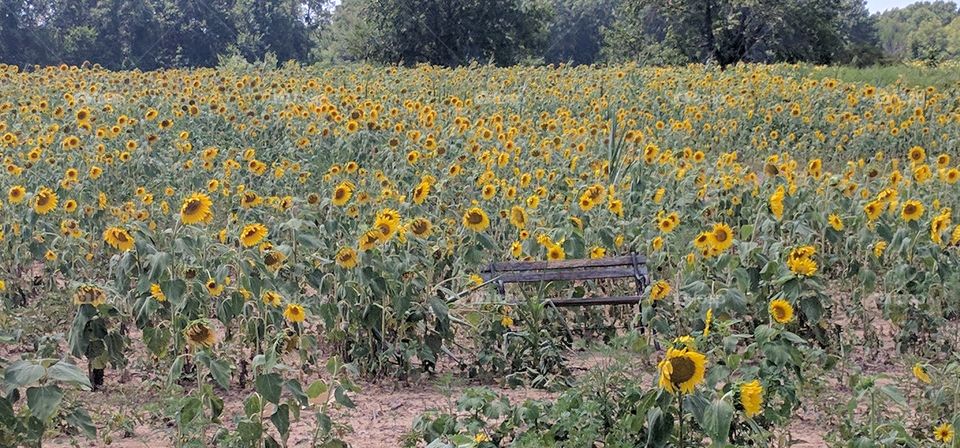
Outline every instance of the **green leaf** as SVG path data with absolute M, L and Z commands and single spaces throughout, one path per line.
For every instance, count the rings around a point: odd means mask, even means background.
M 40 365 L 28 361 L 22 360 L 14 363 L 5 369 L 4 380 L 6 385 L 5 389 L 12 389 L 37 383 L 45 374 L 45 369 Z
M 210 358 L 209 367 L 212 376 L 219 386 L 225 389 L 230 389 L 230 376 L 231 376 L 229 364 L 223 360 Z
M 255 390 L 268 401 L 275 404 L 279 404 L 281 393 L 282 379 L 279 374 L 273 373 L 259 375 L 255 380 Z
M 725 446 L 726 442 L 728 441 L 734 410 L 732 405 L 722 399 L 718 399 L 710 403 L 704 411 L 702 425 L 705 432 L 712 440 L 712 446 L 719 447 Z
M 317 380 L 309 386 L 307 390 L 307 394 L 311 399 L 315 399 L 328 390 L 327 384 L 321 380 Z
M 275 412 L 271 415 L 270 419 L 273 423 L 277 430 L 283 440 L 287 439 L 289 435 L 289 429 L 290 425 L 289 418 L 289 406 L 285 403 L 278 406 Z
M 202 401 L 199 398 L 193 397 L 186 398 L 184 403 L 177 414 L 177 421 L 179 426 L 183 427 L 187 425 L 195 419 L 201 412 Z
M 67 423 L 76 428 L 80 429 L 88 438 L 95 438 L 97 433 L 97 429 L 87 411 L 81 408 L 78 408 L 73 410 L 66 418 Z
M 48 385 L 46 386 L 28 388 L 26 392 L 28 407 L 32 416 L 42 421 L 46 421 L 55 413 L 63 398 L 64 393 L 57 385 Z
M 336 402 L 348 408 L 354 408 L 355 406 L 351 399 L 347 396 L 343 387 L 337 386 L 334 391 L 334 395 Z
M 52 380 L 66 383 L 89 390 L 92 389 L 88 376 L 75 365 L 62 360 L 47 369 L 47 376 Z
M 309 399 L 308 395 L 304 392 L 301 385 L 297 380 L 292 379 L 285 382 L 285 387 L 294 397 L 301 406 L 307 406 L 309 403 Z

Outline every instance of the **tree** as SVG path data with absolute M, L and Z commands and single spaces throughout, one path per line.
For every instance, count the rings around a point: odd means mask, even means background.
M 952 2 L 936 1 L 915 3 L 903 8 L 891 9 L 879 15 L 876 19 L 876 26 L 880 44 L 885 55 L 894 60 L 925 60 L 933 62 L 949 58 L 960 56 L 957 52 L 951 52 L 951 41 L 955 35 L 953 23 L 960 15 L 956 4 Z
M 603 31 L 613 23 L 614 12 L 620 4 L 620 0 L 552 0 L 552 15 L 549 26 L 547 42 L 547 47 L 544 53 L 545 62 L 556 63 L 591 64 L 599 58 L 603 43 Z

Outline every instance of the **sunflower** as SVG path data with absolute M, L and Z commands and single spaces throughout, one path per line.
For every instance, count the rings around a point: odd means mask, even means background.
M 286 308 L 283 313 L 285 318 L 292 323 L 296 323 L 303 322 L 305 318 L 305 314 L 304 309 L 301 305 L 295 304 L 288 304 Z
M 194 193 L 183 202 L 180 213 L 182 222 L 188 225 L 203 223 L 211 221 L 213 216 L 211 212 L 212 201 L 205 193 Z
M 58 203 L 58 198 L 56 193 L 52 190 L 46 187 L 41 187 L 39 191 L 35 194 L 33 207 L 36 213 L 43 215 L 46 214 L 55 209 Z
M 713 320 L 713 308 L 709 308 L 705 315 L 704 323 L 703 336 L 705 337 L 709 336 L 710 332 L 710 328 Z
M 106 294 L 101 288 L 91 285 L 81 285 L 76 290 L 73 297 L 74 304 L 79 305 L 88 304 L 97 307 L 106 302 Z
M 515 258 L 519 258 L 522 254 L 522 243 L 519 241 L 514 241 L 511 245 L 510 254 Z
M 399 227 L 398 221 L 394 220 L 389 217 L 381 215 L 376 218 L 374 225 L 374 230 L 378 232 L 378 237 L 381 243 L 384 243 L 390 240 L 397 231 Z
M 286 255 L 282 252 L 274 250 L 270 250 L 272 251 L 267 252 L 263 259 L 266 266 L 270 271 L 275 272 L 280 269 L 286 259 Z
M 551 244 L 547 249 L 547 259 L 550 261 L 559 261 L 565 259 L 565 252 L 562 246 L 555 244 Z
M 903 205 L 901 212 L 901 216 L 904 221 L 907 222 L 918 220 L 924 213 L 924 208 L 921 202 L 914 200 L 907 200 Z
M 943 178 L 946 183 L 950 185 L 956 184 L 960 178 L 960 169 L 954 168 L 945 171 Z
M 257 223 L 252 223 L 244 226 L 240 234 L 240 242 L 245 247 L 251 247 L 260 243 L 267 235 L 267 229 L 263 224 Z
M 882 213 L 884 209 L 884 205 L 880 200 L 875 200 L 868 203 L 864 206 L 864 211 L 869 221 L 873 221 L 877 219 Z
M 883 254 L 888 244 L 886 241 L 879 241 L 874 244 L 873 251 L 876 258 L 880 258 Z M 957 227 L 960 228 L 960 226 Z
M 377 230 L 368 230 L 360 237 L 358 245 L 361 251 L 368 251 L 372 249 L 378 245 L 381 241 L 381 233 Z
M 427 218 L 419 217 L 410 222 L 407 227 L 410 232 L 411 233 L 420 238 L 424 238 L 429 237 L 432 232 L 432 224 Z
M 831 227 L 836 231 L 842 231 L 844 228 L 844 224 L 841 218 L 836 214 L 830 214 L 828 217 L 828 222 Z
M 926 155 L 925 151 L 922 147 L 916 146 L 909 149 L 908 156 L 912 163 L 917 163 L 921 162 L 925 159 Z
M 335 189 L 333 193 L 332 202 L 335 206 L 342 206 L 347 204 L 351 198 L 353 194 L 354 189 L 354 185 L 349 182 L 341 182 Z
M 776 322 L 783 324 L 791 322 L 794 318 L 794 310 L 792 306 L 788 301 L 781 299 L 777 299 L 770 302 L 769 307 L 769 312 Z
M 657 301 L 662 299 L 666 297 L 671 291 L 671 287 L 669 283 L 663 280 L 659 280 L 651 286 L 650 293 L 650 297 L 651 301 Z
M 337 253 L 335 257 L 337 265 L 343 268 L 350 269 L 356 266 L 358 261 L 357 258 L 357 253 L 351 248 L 345 247 L 340 249 Z
M 602 247 L 598 246 L 594 246 L 590 251 L 590 255 L 591 259 L 597 259 L 604 258 L 606 255 L 606 249 Z
M 710 247 L 721 252 L 730 248 L 733 244 L 733 232 L 730 226 L 725 223 L 715 223 L 709 235 Z
M 282 296 L 278 292 L 274 291 L 265 291 L 262 296 L 262 300 L 264 304 L 269 305 L 276 307 L 280 306 L 282 302 Z
M 431 184 L 425 181 L 421 181 L 418 185 L 413 191 L 413 200 L 415 204 L 422 204 L 426 199 L 429 194 L 431 188 Z
M 932 382 L 931 378 L 920 363 L 915 363 L 912 368 L 912 372 L 916 379 L 926 384 L 931 384 Z
M 942 442 L 946 444 L 951 443 L 955 435 L 955 432 L 952 424 L 946 422 L 934 428 L 934 440 Z
M 526 211 L 521 207 L 516 205 L 511 208 L 509 216 L 511 224 L 518 229 L 523 229 L 526 227 L 528 219 Z
M 747 417 L 752 417 L 758 414 L 762 411 L 763 395 L 763 387 L 757 379 L 740 386 L 740 402 Z
M 26 195 L 26 190 L 23 186 L 17 185 L 10 188 L 8 192 L 8 201 L 12 204 L 17 204 L 21 202 L 25 199 Z
M 222 293 L 225 288 L 225 285 L 219 284 L 213 279 L 208 279 L 208 281 L 204 284 L 209 294 L 213 297 L 219 297 Z
M 659 383 L 660 387 L 672 394 L 681 393 L 681 394 L 692 393 L 696 386 L 703 382 L 706 369 L 706 357 L 697 351 L 686 348 L 679 349 L 669 348 L 664 359 L 659 364 Z
M 128 232 L 128 231 L 120 227 L 110 227 L 103 232 L 103 238 L 106 243 L 118 250 L 125 252 L 133 248 L 135 240 Z
M 778 221 L 783 218 L 784 208 L 784 202 L 785 190 L 781 184 L 774 193 L 770 197 L 768 201 L 770 209 Z
M 463 225 L 468 228 L 476 232 L 481 232 L 488 228 L 490 224 L 487 214 L 479 207 L 471 207 L 463 216 Z
M 950 227 L 952 218 L 950 208 L 945 208 L 940 214 L 932 219 L 931 224 L 930 233 L 931 241 L 939 245 L 943 244 L 942 234 Z
M 189 344 L 194 347 L 200 347 L 211 348 L 216 342 L 216 335 L 205 319 L 202 319 L 191 323 L 184 329 L 183 334 Z
M 162 302 L 166 301 L 166 297 L 159 284 L 153 283 L 150 287 L 150 292 L 152 297 L 158 302 Z

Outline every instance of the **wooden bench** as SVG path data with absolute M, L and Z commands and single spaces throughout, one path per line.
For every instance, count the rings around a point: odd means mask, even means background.
M 513 261 L 492 263 L 480 273 L 485 282 L 495 284 L 499 293 L 505 295 L 505 283 L 534 283 L 556 281 L 574 281 L 625 278 L 633 278 L 636 286 L 636 295 L 620 296 L 607 296 L 561 299 L 548 299 L 548 303 L 558 307 L 635 304 L 641 301 L 644 290 L 650 283 L 645 256 L 634 253 L 629 255 L 594 259 L 580 259 L 556 261 Z

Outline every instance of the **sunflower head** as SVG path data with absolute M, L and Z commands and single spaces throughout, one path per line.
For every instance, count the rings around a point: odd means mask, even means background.
M 476 232 L 482 232 L 491 224 L 486 213 L 478 207 L 472 207 L 463 215 L 463 225 L 468 228 Z
M 183 332 L 184 336 L 189 344 L 194 347 L 210 348 L 216 343 L 216 335 L 206 320 L 199 320 L 193 322 L 186 327 Z
M 304 309 L 301 305 L 295 304 L 288 304 L 283 314 L 286 319 L 292 323 L 296 323 L 303 322 L 305 318 L 305 313 Z
M 344 247 L 339 250 L 335 257 L 337 265 L 344 268 L 349 269 L 354 268 L 357 264 L 357 253 L 352 248 Z
M 267 229 L 263 224 L 257 223 L 253 223 L 244 226 L 240 233 L 240 242 L 245 247 L 251 247 L 260 243 L 267 235 Z
M 665 357 L 659 364 L 659 383 L 660 387 L 672 394 L 679 393 L 683 394 L 692 393 L 697 385 L 704 381 L 706 366 L 706 357 L 697 351 L 686 348 L 669 348 Z
M 769 307 L 769 312 L 772 318 L 777 322 L 783 324 L 791 322 L 794 318 L 794 310 L 792 306 L 788 301 L 781 299 L 777 299 L 770 302 Z
M 181 207 L 181 218 L 183 223 L 189 225 L 201 223 L 206 223 L 212 220 L 213 216 L 211 211 L 212 201 L 205 193 L 194 193 L 185 200 Z

